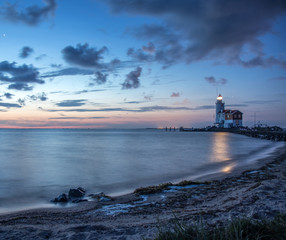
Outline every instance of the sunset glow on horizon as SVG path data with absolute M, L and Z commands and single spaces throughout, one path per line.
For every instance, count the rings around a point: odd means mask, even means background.
M 230 1 L 214 0 L 211 4 L 201 0 L 185 1 L 165 0 L 147 1 L 85 0 L 81 1 L 55 0 L 31 0 L 27 1 L 3 0 L 0 4 L 0 19 L 1 23 L 0 46 L 1 51 L 0 68 L 0 128 L 134 128 L 203 127 L 212 125 L 215 120 L 215 103 L 220 93 L 227 109 L 237 109 L 243 112 L 243 124 L 250 127 L 258 122 L 272 126 L 286 127 L 286 30 L 286 4 L 282 1 Z

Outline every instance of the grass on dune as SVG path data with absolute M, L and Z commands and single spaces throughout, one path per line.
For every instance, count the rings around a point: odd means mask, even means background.
M 159 228 L 158 237 L 157 235 L 156 240 L 282 240 L 286 239 L 286 215 L 279 215 L 272 220 L 262 220 L 264 221 L 253 220 L 248 218 L 236 219 L 230 222 L 223 226 L 217 227 L 209 227 L 201 221 L 191 226 L 186 226 L 182 224 L 178 221 L 175 222 L 173 228 L 170 230 L 163 230 L 163 227 Z

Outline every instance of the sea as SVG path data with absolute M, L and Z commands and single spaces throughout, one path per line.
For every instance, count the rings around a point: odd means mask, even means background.
M 87 194 L 103 192 L 108 195 L 113 196 L 129 193 L 138 188 L 168 182 L 177 182 L 184 179 L 193 180 L 202 177 L 207 177 L 213 174 L 224 174 L 232 172 L 235 168 L 252 163 L 266 157 L 285 144 L 284 143 L 252 138 L 237 134 L 222 132 L 195 132 L 165 131 L 165 129 L 134 129 L 130 130 L 114 129 L 0 129 L 0 213 L 8 212 L 41 207 L 59 207 L 49 201 L 63 193 L 67 193 L 70 188 L 82 187 L 87 190 Z

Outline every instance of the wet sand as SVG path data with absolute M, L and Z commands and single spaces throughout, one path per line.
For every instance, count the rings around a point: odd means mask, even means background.
M 201 219 L 210 226 L 216 226 L 238 217 L 249 217 L 255 219 L 267 219 L 275 217 L 279 213 L 286 214 L 286 151 L 285 146 L 277 151 L 271 156 L 235 170 L 228 174 L 218 174 L 201 178 L 199 183 L 186 181 L 178 185 L 169 184 L 141 189 L 131 194 L 115 197 L 110 201 L 101 201 L 83 202 L 74 207 L 66 208 L 37 209 L 1 215 L 0 220 L 0 239 L 143 239 L 153 239 L 158 232 L 158 228 L 168 228 L 175 219 L 188 224 Z

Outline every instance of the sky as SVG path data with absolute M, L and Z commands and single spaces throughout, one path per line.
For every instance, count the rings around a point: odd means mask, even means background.
M 243 124 L 250 127 L 259 122 L 272 126 L 286 127 L 286 0 L 210 0 L 31 0 L 0 0 L 0 128 L 132 128 L 185 127 L 205 127 L 213 124 L 215 119 L 215 105 L 217 94 L 222 94 L 226 109 L 235 109 L 243 112 Z

